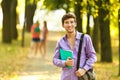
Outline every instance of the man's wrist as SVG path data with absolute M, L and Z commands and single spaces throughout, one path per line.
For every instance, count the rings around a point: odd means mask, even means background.
M 81 75 L 84 75 L 86 72 L 87 71 L 83 68 L 79 68 L 79 70 L 78 70 Z
M 83 68 L 83 69 L 86 73 L 87 70 Z
M 67 62 L 65 60 L 65 66 L 67 66 Z

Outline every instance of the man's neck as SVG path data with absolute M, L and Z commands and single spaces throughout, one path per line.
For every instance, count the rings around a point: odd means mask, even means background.
M 74 38 L 76 35 L 76 31 L 75 31 L 71 33 L 67 33 L 67 38 Z

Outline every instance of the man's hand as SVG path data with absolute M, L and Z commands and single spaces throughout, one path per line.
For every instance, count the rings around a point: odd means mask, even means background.
M 74 64 L 74 60 L 69 58 L 68 58 L 65 63 L 66 66 L 73 66 Z
M 80 68 L 74 73 L 79 77 L 83 76 L 86 72 L 86 70 L 81 68 Z

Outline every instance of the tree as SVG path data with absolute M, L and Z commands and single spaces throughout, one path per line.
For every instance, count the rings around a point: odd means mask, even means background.
M 11 39 L 12 41 L 11 36 L 11 32 L 10 19 L 10 12 L 11 8 L 10 10 L 11 6 L 11 0 L 2 0 L 2 4 L 3 18 L 3 22 L 2 35 L 2 42 L 7 43 L 11 43 Z
M 83 0 L 75 0 L 76 4 L 75 2 L 75 11 L 74 12 L 76 16 L 77 24 L 77 29 L 79 32 L 83 32 L 82 29 L 82 3 L 81 5 L 82 1 Z
M 25 37 L 24 39 L 25 36 L 25 28 L 26 24 L 26 20 L 25 18 L 24 23 L 22 32 L 22 36 L 21 45 L 23 48 L 24 46 L 25 41 L 24 43 L 25 39 L 24 41 Z
M 17 0 L 13 0 L 11 1 L 7 0 L 3 0 L 2 3 L 3 18 L 3 22 L 2 35 L 2 42 L 7 43 L 11 43 L 12 41 L 12 39 L 17 39 L 18 35 L 16 25 L 16 12 Z
M 99 21 L 98 8 L 98 1 L 94 0 L 94 5 L 95 3 L 94 8 L 93 16 L 94 20 L 94 25 L 92 37 L 93 45 L 95 49 L 96 52 L 99 53 L 99 40 L 100 42 L 99 38 L 100 40 L 99 29 Z
M 99 1 L 99 18 L 100 26 L 99 25 L 100 29 L 101 45 L 101 61 L 104 62 L 112 62 L 112 55 L 111 46 L 110 31 L 110 25 L 109 27 L 110 23 L 110 19 L 108 18 L 110 18 L 109 5 L 109 0 L 104 0 L 106 1 L 100 0 Z
M 99 33 L 99 17 L 98 16 L 94 16 L 94 25 L 92 37 L 93 45 L 95 49 L 96 52 L 99 53 L 99 40 L 100 42 L 99 38 L 100 40 L 99 36 L 100 38 Z
M 11 5 L 10 14 L 11 14 L 10 18 L 10 22 L 11 26 L 10 24 L 11 28 L 11 38 L 13 39 L 17 39 L 18 35 L 17 28 L 16 26 L 17 22 L 16 23 L 17 19 L 16 7 L 17 5 L 17 0 L 11 0 Z
M 119 33 L 119 71 L 118 75 L 120 76 L 120 7 L 119 5 L 118 16 L 118 23 L 119 27 L 118 25 Z M 119 0 L 119 4 L 120 2 L 120 0 Z
M 46 9 L 47 7 L 48 11 L 53 10 L 61 9 L 61 8 L 65 10 L 67 12 L 65 13 L 70 12 L 71 2 L 71 0 L 45 0 L 44 3 Z M 51 4 L 51 5 L 50 6 L 50 4 Z
M 29 0 L 26 0 L 25 11 L 26 25 L 26 31 L 30 32 L 30 28 L 33 23 L 33 19 L 36 8 L 36 6 L 37 0 L 31 0 L 33 1 Z
M 91 4 L 90 5 L 91 1 L 87 0 L 87 29 L 86 27 L 87 32 L 85 33 L 90 34 L 90 24 L 89 26 L 90 22 L 90 16 L 92 12 L 91 9 L 92 9 L 92 5 Z

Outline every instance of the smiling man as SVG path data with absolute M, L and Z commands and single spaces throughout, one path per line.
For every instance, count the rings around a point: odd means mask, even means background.
M 66 32 L 66 34 L 57 42 L 53 58 L 53 64 L 57 66 L 62 68 L 62 72 L 60 80 L 78 80 L 78 76 L 80 77 L 84 75 L 89 69 L 93 68 L 93 66 L 96 60 L 97 60 L 96 53 L 93 46 L 91 39 L 89 35 L 85 34 L 82 45 L 82 51 L 80 60 L 80 64 L 79 64 L 80 66 L 78 70 L 76 69 L 77 61 L 77 56 L 79 47 L 80 39 L 80 38 L 83 33 L 81 33 L 75 30 L 76 24 L 77 24 L 76 22 L 76 18 L 74 14 L 68 13 L 66 14 L 62 17 L 62 25 Z M 68 52 L 68 50 L 72 52 L 72 59 L 69 59 L 69 56 L 68 59 L 64 60 L 61 59 L 60 54 L 60 49 L 67 50 Z M 68 68 L 68 66 L 72 66 L 72 68 Z M 87 57 L 87 61 L 86 59 Z

